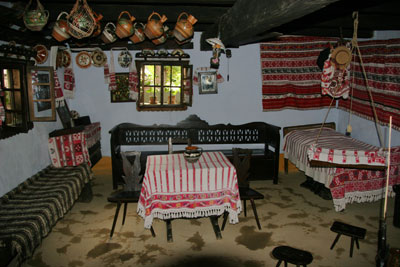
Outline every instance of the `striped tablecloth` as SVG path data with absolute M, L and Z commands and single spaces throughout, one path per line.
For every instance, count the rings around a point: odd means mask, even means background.
M 241 210 L 241 205 L 238 187 L 236 171 L 234 167 L 222 152 L 204 152 L 200 158 L 196 163 L 189 163 L 184 159 L 183 154 L 176 154 L 154 155 L 147 157 L 146 169 L 137 210 L 138 214 L 145 219 L 144 226 L 149 229 L 154 218 L 164 219 L 185 218 L 192 218 L 223 214 L 225 211 L 229 212 L 229 219 L 230 223 L 238 223 L 238 215 Z

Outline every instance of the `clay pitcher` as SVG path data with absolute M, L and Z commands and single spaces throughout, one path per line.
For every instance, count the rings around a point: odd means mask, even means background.
M 126 11 L 122 11 L 119 16 L 116 27 L 116 34 L 120 39 L 131 36 L 134 32 L 134 28 L 132 23 L 135 19 L 135 17 L 130 15 L 130 13 Z M 124 14 L 126 14 L 125 18 L 121 16 Z
M 100 15 L 97 15 L 94 11 L 93 13 L 93 17 L 94 15 L 96 25 L 94 30 L 92 34 L 92 37 L 96 37 L 101 34 L 102 30 L 101 32 L 101 24 L 100 22 L 103 17 L 100 13 Z
M 167 19 L 168 18 L 164 15 L 161 17 L 157 12 L 153 12 L 148 18 L 148 22 L 145 26 L 144 31 L 145 34 L 150 40 L 153 39 L 161 37 L 162 34 L 163 36 L 164 31 L 163 24 Z
M 60 42 L 64 41 L 69 38 L 70 38 L 70 36 L 68 32 L 68 24 L 66 18 L 61 18 L 63 14 L 64 15 L 68 16 L 68 13 L 66 12 L 61 12 L 58 16 L 55 24 L 52 31 L 52 35 L 56 40 Z
M 181 42 L 192 37 L 194 32 L 194 30 L 193 26 L 197 21 L 197 20 L 194 16 L 190 15 L 189 16 L 186 12 L 182 12 L 178 18 L 178 19 L 173 32 L 175 38 L 180 42 Z
M 104 43 L 111 43 L 117 40 L 117 37 L 115 33 L 116 27 L 112 22 L 108 22 L 105 26 L 101 36 L 101 40 L 102 39 Z
M 139 43 L 145 40 L 144 27 L 143 23 L 135 23 L 134 26 L 134 34 L 129 38 L 134 44 Z

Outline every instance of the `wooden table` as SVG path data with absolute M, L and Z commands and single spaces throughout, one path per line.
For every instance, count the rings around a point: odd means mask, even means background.
M 218 224 L 217 217 L 228 211 L 230 222 L 233 224 L 238 222 L 238 215 L 241 210 L 241 205 L 235 168 L 222 152 L 204 152 L 198 161 L 194 163 L 189 163 L 184 159 L 183 154 L 169 154 L 148 156 L 147 161 L 145 174 L 142 185 L 137 211 L 140 216 L 144 218 L 144 227 L 150 229 L 154 218 L 158 218 L 166 221 L 167 225 L 167 237 L 168 241 L 172 242 L 172 233 L 171 220 L 179 218 L 187 218 L 210 217 L 217 239 L 222 238 Z

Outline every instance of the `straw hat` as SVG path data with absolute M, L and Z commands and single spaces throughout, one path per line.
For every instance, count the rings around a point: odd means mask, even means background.
M 350 49 L 349 49 L 345 46 L 339 46 L 333 50 L 331 54 L 331 59 L 335 66 L 339 69 L 345 69 L 350 64 L 352 57 Z

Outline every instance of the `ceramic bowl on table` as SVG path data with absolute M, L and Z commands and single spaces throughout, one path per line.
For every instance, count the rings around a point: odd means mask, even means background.
M 193 163 L 197 162 L 197 160 L 201 157 L 203 149 L 196 146 L 187 146 L 185 149 L 184 154 L 183 152 L 185 160 L 189 162 L 189 163 Z

